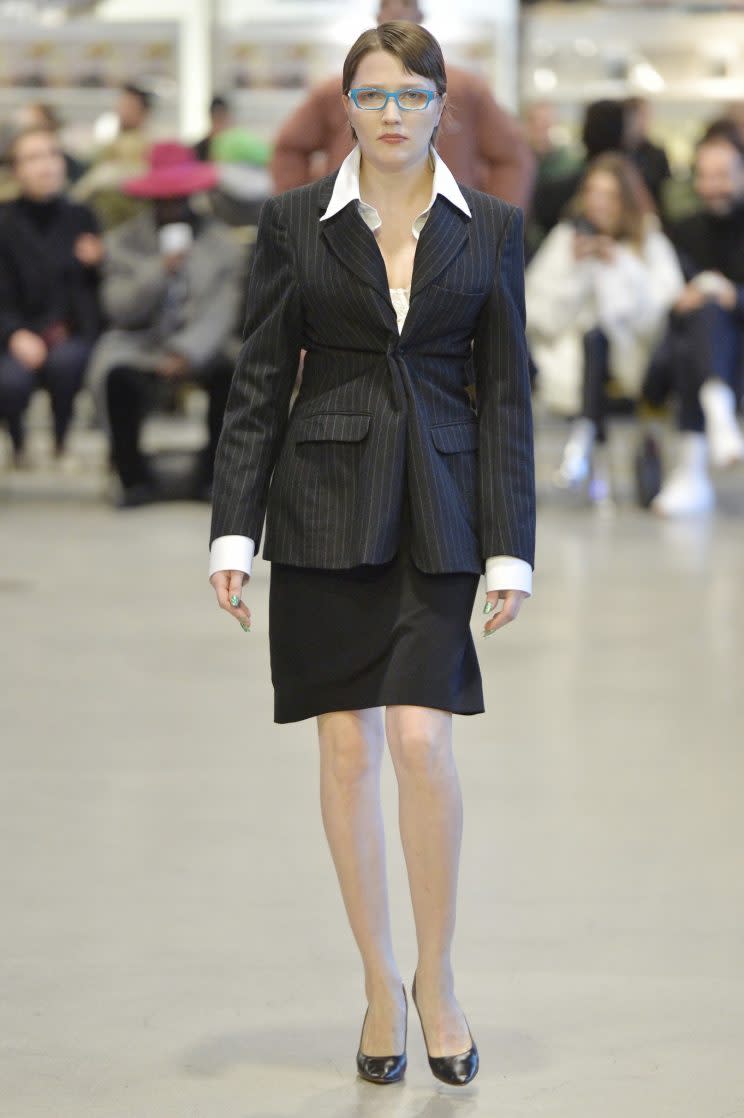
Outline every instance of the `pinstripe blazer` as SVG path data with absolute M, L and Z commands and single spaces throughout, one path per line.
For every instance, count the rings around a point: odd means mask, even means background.
M 423 572 L 482 572 L 486 556 L 510 555 L 534 564 L 535 496 L 531 401 L 524 327 L 523 222 L 521 211 L 491 196 L 461 186 L 471 219 L 439 194 L 418 240 L 408 315 L 399 335 L 384 262 L 375 238 L 352 203 L 324 222 L 336 174 L 267 201 L 261 214 L 253 260 L 242 349 L 235 370 L 216 461 L 211 539 L 232 534 L 260 540 L 265 517 L 264 558 L 294 565 L 332 569 L 386 562 L 396 551 L 404 493 L 410 501 L 413 561 Z M 300 393 L 290 416 L 288 410 L 301 348 L 307 350 Z M 477 409 L 473 409 L 464 387 L 475 384 Z

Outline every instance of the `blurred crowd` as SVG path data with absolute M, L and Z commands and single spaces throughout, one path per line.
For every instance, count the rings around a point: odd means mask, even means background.
M 193 392 L 203 397 L 206 432 L 179 493 L 195 500 L 210 500 L 214 457 L 244 319 L 245 285 L 258 210 L 266 194 L 296 187 L 337 168 L 353 144 L 340 99 L 340 75 L 332 75 L 308 95 L 268 145 L 217 95 L 209 106 L 210 130 L 195 146 L 152 137 L 152 94 L 133 82 L 119 92 L 116 136 L 85 159 L 65 149 L 63 121 L 45 104 L 29 104 L 2 125 L 0 189 L 0 421 L 7 444 L 5 469 L 34 469 L 26 432 L 29 404 L 38 389 L 49 396 L 53 462 L 74 469 L 74 429 L 82 421 L 78 402 L 86 399 L 85 421 L 106 439 L 110 499 L 119 507 L 138 506 L 169 497 L 154 456 L 142 451 L 142 427 L 149 414 L 176 414 Z M 579 141 L 567 143 L 555 107 L 548 100 L 526 105 L 520 121 L 498 104 L 480 76 L 449 66 L 448 110 L 438 137 L 438 150 L 459 181 L 522 206 L 527 216 L 525 249 L 527 326 L 538 418 L 565 425 L 565 445 L 554 465 L 553 485 L 585 495 L 588 504 L 610 505 L 616 498 L 606 450 L 613 428 L 624 426 L 637 502 L 667 518 L 698 514 L 714 508 L 716 472 L 744 463 L 744 439 L 739 428 L 744 332 L 744 111 L 733 105 L 712 120 L 701 119 L 690 167 L 673 168 L 655 137 L 651 103 L 639 97 L 586 105 Z M 423 18 L 416 3 L 382 0 L 379 19 Z

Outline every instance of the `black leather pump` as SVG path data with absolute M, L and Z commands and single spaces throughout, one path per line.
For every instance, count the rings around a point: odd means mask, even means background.
M 390 1056 L 369 1056 L 364 1054 L 361 1049 L 361 1042 L 368 1013 L 368 1008 L 363 1023 L 359 1047 L 356 1059 L 358 1072 L 361 1077 L 369 1082 L 381 1085 L 396 1083 L 403 1079 L 407 1066 L 406 1042 L 402 1054 Z M 406 1004 L 406 1019 L 405 1034 L 407 1040 L 407 1028 L 408 1006 L 405 990 L 403 986 L 404 999 Z
M 464 1086 L 471 1082 L 479 1070 L 479 1054 L 468 1025 L 471 1043 L 471 1047 L 465 1052 L 451 1056 L 434 1057 L 430 1055 L 420 1011 L 416 999 L 416 978 L 414 974 L 412 989 L 412 997 L 418 1013 L 420 1020 L 430 1068 L 435 1077 L 446 1084 L 454 1086 Z

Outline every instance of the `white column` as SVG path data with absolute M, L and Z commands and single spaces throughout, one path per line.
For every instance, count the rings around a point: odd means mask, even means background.
M 196 139 L 206 130 L 208 104 L 212 94 L 212 57 L 214 0 L 104 0 L 96 10 L 96 17 L 104 21 L 118 22 L 175 21 L 180 27 L 179 84 L 179 124 L 182 137 L 187 140 Z

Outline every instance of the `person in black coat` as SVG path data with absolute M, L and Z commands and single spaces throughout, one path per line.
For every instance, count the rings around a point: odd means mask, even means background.
M 645 400 L 653 406 L 661 405 L 672 388 L 679 399 L 680 440 L 678 464 L 651 505 L 659 515 L 672 517 L 704 512 L 712 507 L 716 496 L 708 474 L 708 462 L 721 469 L 744 462 L 744 441 L 736 419 L 744 354 L 744 146 L 728 122 L 714 122 L 698 145 L 695 160 L 695 188 L 703 208 L 670 230 L 687 282 L 674 307 L 668 332 L 651 364 L 644 387 Z
M 651 141 L 648 134 L 651 110 L 648 100 L 642 97 L 631 97 L 625 101 L 625 121 L 624 146 L 626 153 L 639 170 L 659 211 L 663 211 L 663 192 L 665 184 L 671 176 L 671 170 L 665 149 Z
M 95 216 L 87 207 L 69 202 L 62 192 L 65 178 L 65 163 L 56 134 L 48 128 L 33 127 L 19 133 L 11 145 L 10 160 L 21 195 L 4 209 L 0 218 L 0 416 L 8 425 L 16 463 L 22 464 L 24 447 L 24 414 L 35 386 L 44 386 L 50 393 L 54 418 L 55 453 L 59 458 L 63 454 L 76 394 L 81 386 L 90 352 L 101 325 L 98 297 L 98 268 L 104 253 Z

